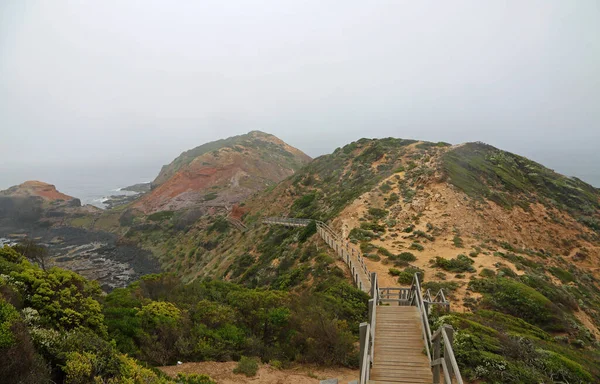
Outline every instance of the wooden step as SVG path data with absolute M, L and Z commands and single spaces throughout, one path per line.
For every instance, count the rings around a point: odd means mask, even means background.
M 408 378 L 421 378 L 425 377 L 432 376 L 431 369 L 424 367 L 419 368 L 410 368 L 398 369 L 393 371 L 384 369 L 372 370 L 371 369 L 370 376 L 373 379 L 390 379 L 392 380 L 399 377 Z
M 408 384 L 423 384 L 427 383 L 430 384 L 433 382 L 433 378 L 397 378 L 392 381 L 386 380 L 372 380 L 374 379 L 369 380 L 369 384 L 393 384 L 397 383 Z

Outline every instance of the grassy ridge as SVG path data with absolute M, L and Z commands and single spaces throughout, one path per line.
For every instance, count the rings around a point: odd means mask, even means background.
M 520 206 L 527 211 L 530 203 L 538 202 L 547 206 L 565 210 L 578 220 L 596 231 L 600 230 L 600 190 L 576 178 L 568 178 L 526 158 L 500 150 L 484 143 L 468 143 L 445 153 L 442 158 L 442 167 L 448 181 L 471 197 L 479 199 L 489 199 L 506 208 Z

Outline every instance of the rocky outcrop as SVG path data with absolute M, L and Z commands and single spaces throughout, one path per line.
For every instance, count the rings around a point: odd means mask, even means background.
M 272 135 L 256 131 L 247 134 L 209 143 L 183 153 L 170 164 L 163 167 L 159 175 L 152 184 L 153 188 L 132 206 L 148 214 L 160 211 L 205 207 L 229 207 L 245 199 L 254 193 L 279 182 L 292 174 L 311 160 L 309 156 Z
M 65 194 L 58 191 L 54 185 L 38 181 L 27 181 L 21 184 L 0 192 L 0 196 L 13 197 L 38 197 L 45 201 L 62 201 L 69 202 L 69 206 L 81 206 L 80 200 Z

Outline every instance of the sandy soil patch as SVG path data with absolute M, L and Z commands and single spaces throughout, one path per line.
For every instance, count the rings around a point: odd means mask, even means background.
M 318 384 L 320 380 L 335 378 L 339 379 L 339 383 L 347 383 L 359 377 L 359 371 L 345 368 L 326 368 L 310 366 L 299 366 L 289 369 L 278 370 L 266 364 L 260 366 L 258 373 L 255 377 L 247 377 L 244 375 L 234 374 L 233 371 L 237 363 L 235 362 L 197 362 L 193 363 L 186 363 L 176 366 L 159 367 L 159 369 L 172 377 L 176 377 L 177 373 L 194 374 L 204 374 L 209 376 L 220 384 L 266 383 L 269 384 Z

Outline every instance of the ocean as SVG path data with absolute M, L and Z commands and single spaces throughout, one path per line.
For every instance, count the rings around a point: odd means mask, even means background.
M 158 175 L 161 166 L 156 164 L 149 165 L 107 165 L 79 166 L 73 165 L 57 167 L 58 166 L 48 167 L 41 166 L 33 167 L 13 167 L 0 169 L 0 191 L 28 180 L 36 180 L 52 184 L 61 192 L 80 199 L 83 204 L 91 204 L 104 209 L 103 200 L 112 195 L 121 195 L 132 194 L 134 192 L 120 191 L 120 189 L 134 184 L 150 182 Z

